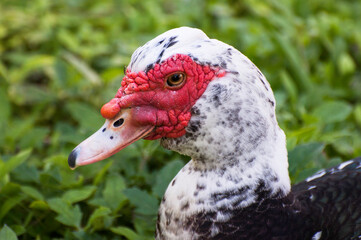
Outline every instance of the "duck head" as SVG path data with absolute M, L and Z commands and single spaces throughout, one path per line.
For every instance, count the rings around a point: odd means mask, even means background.
M 235 166 L 249 175 L 259 173 L 258 179 L 267 174 L 282 183 L 279 187 L 286 192 L 290 190 L 284 132 L 279 128 L 275 114 L 275 99 L 269 84 L 258 68 L 246 57 L 233 47 L 217 40 L 208 38 L 201 30 L 186 27 L 182 27 L 165 32 L 136 50 L 133 54 L 120 87 L 114 98 L 102 107 L 101 114 L 106 120 L 104 125 L 95 133 L 76 147 L 69 156 L 68 163 L 71 168 L 96 162 L 105 159 L 141 138 L 150 140 L 161 139 L 161 146 L 192 157 L 192 168 L 196 171 L 207 171 L 212 170 L 220 172 Z

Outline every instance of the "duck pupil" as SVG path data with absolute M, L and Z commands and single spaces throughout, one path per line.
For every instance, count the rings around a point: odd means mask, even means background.
M 176 74 L 172 76 L 172 80 L 175 82 L 179 81 L 180 78 L 180 74 Z
M 114 128 L 115 127 L 119 127 L 124 123 L 124 119 L 121 118 L 119 119 L 113 123 Z
M 169 86 L 173 86 L 177 85 L 181 83 L 183 79 L 183 75 L 179 73 L 175 73 L 177 74 L 173 74 L 170 78 L 168 82 L 168 84 Z

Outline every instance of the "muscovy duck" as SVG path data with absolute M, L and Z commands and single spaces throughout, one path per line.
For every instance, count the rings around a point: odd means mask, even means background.
M 348 161 L 328 170 L 323 170 L 291 188 L 288 172 L 288 164 L 285 135 L 278 125 L 275 114 L 275 99 L 269 83 L 259 69 L 245 56 L 234 48 L 220 41 L 208 38 L 201 30 L 185 27 L 181 27 L 163 33 L 135 51 L 116 96 L 101 108 L 101 114 L 106 120 L 104 125 L 95 133 L 75 148 L 69 156 L 68 163 L 71 168 L 92 163 L 106 158 L 139 139 L 161 139 L 162 146 L 188 156 L 192 158 L 174 178 L 169 185 L 161 202 L 156 229 L 156 239 L 352 239 L 361 239 L 361 158 Z

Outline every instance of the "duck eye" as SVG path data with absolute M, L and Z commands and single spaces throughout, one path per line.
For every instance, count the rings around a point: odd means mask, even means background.
M 181 86 L 182 86 L 186 79 L 186 75 L 184 73 L 180 72 L 175 72 L 177 73 L 172 73 L 172 74 L 167 76 L 166 79 L 166 83 L 167 87 L 172 88 L 177 88 Z

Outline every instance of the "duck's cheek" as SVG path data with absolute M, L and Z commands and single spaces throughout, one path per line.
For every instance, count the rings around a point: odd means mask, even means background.
M 168 110 L 160 109 L 155 109 L 157 108 L 147 106 L 147 107 L 139 107 L 134 108 L 134 115 L 138 124 L 143 125 L 153 124 L 155 127 L 153 131 L 144 138 L 150 140 L 158 139 L 162 137 L 167 137 L 174 138 L 179 137 L 185 134 L 185 128 L 187 125 L 191 116 L 190 112 L 182 112 L 178 110 L 174 110 L 172 109 Z

